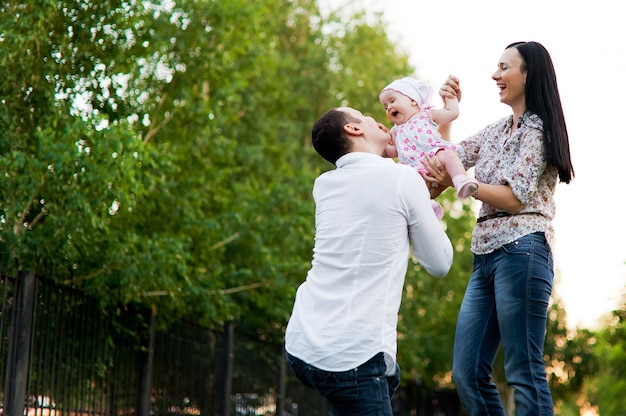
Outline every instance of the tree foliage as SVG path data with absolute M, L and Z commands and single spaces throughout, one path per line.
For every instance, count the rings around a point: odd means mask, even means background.
M 334 13 L 323 17 L 314 0 L 182 0 L 177 2 L 100 0 L 31 1 L 0 2 L 0 63 L 5 71 L 0 81 L 0 254 L 11 269 L 34 269 L 86 292 L 106 304 L 154 304 L 165 321 L 188 315 L 209 326 L 233 319 L 244 319 L 264 337 L 279 340 L 290 312 L 296 288 L 306 275 L 313 245 L 313 203 L 310 190 L 315 176 L 332 167 L 316 155 L 310 145 L 310 129 L 316 118 L 329 108 L 348 104 L 387 122 L 377 96 L 382 87 L 397 77 L 417 74 L 404 51 L 397 50 L 386 34 L 380 17 L 359 13 L 350 16 Z M 455 248 L 454 266 L 446 279 L 434 279 L 413 262 L 409 268 L 399 326 L 399 358 L 406 378 L 430 388 L 449 385 L 455 319 L 471 269 L 470 239 L 473 222 L 470 206 L 446 192 L 439 198 L 446 210 L 445 226 Z
M 593 349 L 596 345 L 596 338 L 592 332 L 586 329 L 581 329 L 574 331 L 566 327 L 566 316 L 565 311 L 556 300 L 550 307 L 549 311 L 547 332 L 544 353 L 546 368 L 553 399 L 557 408 L 562 407 L 578 408 L 578 399 L 584 392 L 585 383 L 593 377 L 598 370 L 598 361 Z
M 469 249 L 471 238 L 471 231 L 474 221 L 470 205 L 457 200 L 453 190 L 447 190 L 441 198 L 445 213 L 443 220 L 454 249 L 454 259 L 451 270 L 445 278 L 441 279 L 434 278 L 424 271 L 418 264 L 412 263 L 408 271 L 403 302 L 400 309 L 398 357 L 407 370 L 404 375 L 413 382 L 424 387 L 424 391 L 429 391 L 435 388 L 450 387 L 452 383 L 451 373 L 454 336 L 457 315 L 472 268 L 472 255 Z
M 621 309 L 613 311 L 608 325 L 597 332 L 596 347 L 593 352 L 595 357 L 599 363 L 599 367 L 595 377 L 586 384 L 588 395 L 591 403 L 597 407 L 601 415 L 612 416 L 622 415 L 626 406 L 626 398 L 623 394 L 626 390 L 626 303 L 622 302 Z
M 321 17 L 314 1 L 190 1 L 170 2 L 66 1 L 3 3 L 0 36 L 4 52 L 0 58 L 7 74 L 0 82 L 1 163 L 4 179 L 0 184 L 0 248 L 14 269 L 37 269 L 98 297 L 104 303 L 156 303 L 165 316 L 194 315 L 208 324 L 244 316 L 258 316 L 260 322 L 284 322 L 288 317 L 294 286 L 306 275 L 312 243 L 312 200 L 309 192 L 314 177 L 329 167 L 314 154 L 308 142 L 310 127 L 323 110 L 344 103 L 378 109 L 375 93 L 391 67 L 397 74 L 410 71 L 405 56 L 397 55 L 380 25 L 369 26 L 363 16 L 344 21 L 339 16 Z M 346 27 L 341 33 L 328 32 L 327 27 Z M 363 48 L 362 39 L 371 39 L 373 48 Z

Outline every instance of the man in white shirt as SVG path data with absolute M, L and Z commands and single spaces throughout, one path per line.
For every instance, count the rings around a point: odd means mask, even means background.
M 328 400 L 333 416 L 392 416 L 391 398 L 399 385 L 399 367 L 396 362 L 397 340 L 397 318 L 410 254 L 434 277 L 444 277 L 450 269 L 453 255 L 452 246 L 431 208 L 429 192 L 425 182 L 414 168 L 398 164 L 382 155 L 391 138 L 387 128 L 353 108 L 343 107 L 327 111 L 314 125 L 312 133 L 313 145 L 317 152 L 337 168 L 317 177 L 312 191 L 316 206 L 316 229 L 312 265 L 305 280 L 298 289 L 293 310 L 285 335 L 285 350 L 290 369 L 304 384 L 319 391 Z

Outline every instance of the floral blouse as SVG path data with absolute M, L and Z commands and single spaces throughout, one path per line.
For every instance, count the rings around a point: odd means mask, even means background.
M 555 212 L 554 193 L 557 181 L 558 173 L 555 167 L 546 166 L 543 138 L 543 122 L 537 115 L 527 112 L 518 121 L 517 130 L 511 135 L 513 116 L 506 117 L 490 125 L 457 145 L 457 151 L 466 169 L 474 167 L 475 178 L 482 183 L 498 185 L 508 184 L 523 206 L 519 214 L 494 218 L 478 223 L 474 226 L 471 249 L 474 254 L 487 254 L 521 237 L 534 232 L 544 232 L 550 244 L 554 233 L 552 222 Z M 482 201 L 479 217 L 490 215 L 501 211 Z

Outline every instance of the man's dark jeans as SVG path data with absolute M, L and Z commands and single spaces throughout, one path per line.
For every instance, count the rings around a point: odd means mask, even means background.
M 307 386 L 316 390 L 327 399 L 333 416 L 393 416 L 391 398 L 400 385 L 400 367 L 396 364 L 396 373 L 388 377 L 385 373 L 386 367 L 383 352 L 377 354 L 359 367 L 344 372 L 334 372 L 322 370 L 286 353 L 287 361 L 290 371 Z

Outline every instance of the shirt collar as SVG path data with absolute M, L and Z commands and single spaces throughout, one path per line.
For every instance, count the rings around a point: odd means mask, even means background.
M 357 163 L 363 161 L 382 161 L 384 164 L 389 162 L 394 163 L 393 159 L 389 158 L 384 158 L 375 154 L 366 152 L 350 152 L 340 157 L 336 162 L 336 167 L 339 168 Z
M 518 129 L 525 125 L 529 127 L 538 129 L 543 130 L 543 123 L 540 117 L 534 113 L 530 112 L 531 111 L 526 111 L 518 120 L 514 120 L 512 114 L 508 120 L 508 127 L 511 128 L 514 121 L 518 123 Z

